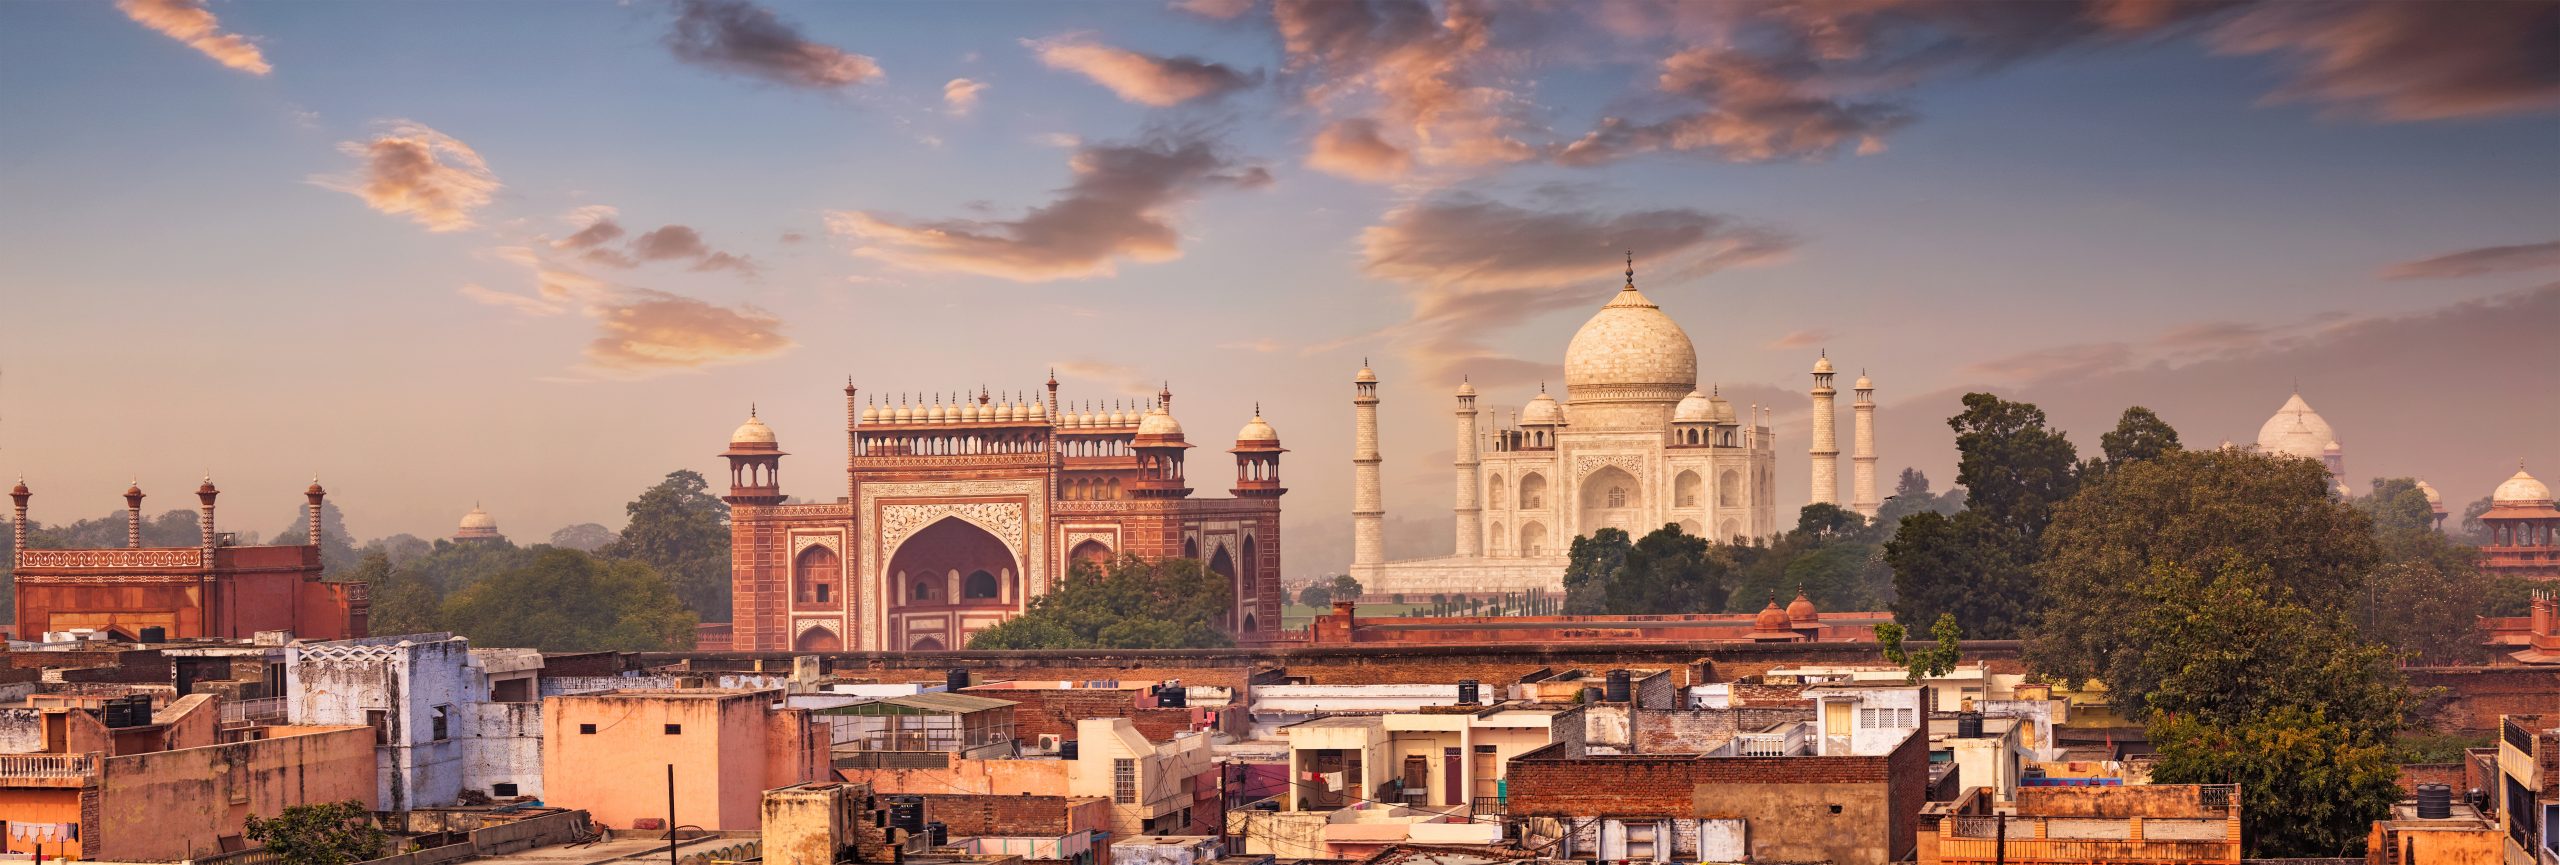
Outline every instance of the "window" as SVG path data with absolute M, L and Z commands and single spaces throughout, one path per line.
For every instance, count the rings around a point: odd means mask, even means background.
M 1611 487 L 1606 494 L 1607 507 L 1616 508 L 1625 507 L 1627 503 L 1627 495 L 1624 487 Z
M 437 706 L 432 709 L 431 725 L 432 741 L 442 741 L 449 738 L 448 718 L 450 713 L 450 706 Z
M 825 584 L 817 584 L 814 588 L 815 599 L 819 603 L 826 603 L 830 601 L 831 587 Z
M 377 745 L 390 744 L 390 739 L 387 710 L 381 709 L 366 709 L 365 714 L 365 723 L 373 729 L 375 734 L 374 738 Z
M 997 578 L 992 574 L 983 570 L 973 571 L 963 582 L 963 597 L 969 599 L 993 599 L 998 597 L 999 587 Z
M 913 585 L 913 599 L 919 601 L 932 600 L 932 590 L 930 582 L 920 580 Z
M 590 723 L 581 723 L 578 732 L 583 735 L 594 735 L 597 731 L 597 725 Z
M 494 797 L 501 798 L 513 798 L 519 796 L 519 789 L 517 784 L 510 782 L 500 782 L 491 784 L 491 792 Z
M 1126 758 L 1114 759 L 1114 802 L 1120 804 L 1137 804 L 1137 771 L 1134 759 Z
M 681 724 L 664 724 L 664 734 L 669 735 L 680 735 L 682 731 Z

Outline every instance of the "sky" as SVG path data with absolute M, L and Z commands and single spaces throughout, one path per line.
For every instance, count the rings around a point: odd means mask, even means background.
M 817 500 L 841 494 L 842 386 L 888 401 L 1036 392 L 1054 368 L 1067 403 L 1132 404 L 1167 386 L 1194 444 L 1218 447 L 1259 408 L 1284 437 L 1289 577 L 1326 573 L 1347 561 L 1351 375 L 1366 359 L 1381 376 L 1392 554 L 1448 550 L 1452 391 L 1463 376 L 1504 412 L 1560 380 L 1565 341 L 1615 289 L 1630 251 L 1639 283 L 1696 341 L 1703 385 L 1775 409 L 1782 514 L 1806 501 L 1807 372 L 1817 352 L 1876 379 L 1884 483 L 1905 466 L 1953 481 L 1951 414 L 1971 389 L 2035 401 L 2088 453 L 2125 405 L 2153 407 L 2193 445 L 2242 442 L 2296 389 L 2338 429 L 2350 479 L 2422 476 L 2458 510 L 2516 469 L 2560 470 L 2560 3 L 1858 0 L 1776 3 L 1155 0 L 831 4 L 710 0 L 490 4 L 101 0 L 0 4 L 0 467 L 26 479 L 42 522 L 102 516 L 137 479 L 158 511 L 211 474 L 230 529 L 283 529 L 317 474 L 361 537 L 445 534 L 477 502 L 522 542 L 577 522 L 622 523 L 622 504 L 676 468 L 721 476 L 715 454 L 752 406 L 782 437 L 784 491 Z

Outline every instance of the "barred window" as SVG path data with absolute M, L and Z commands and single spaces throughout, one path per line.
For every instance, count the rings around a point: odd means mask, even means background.
M 1138 783 L 1135 760 L 1127 758 L 1114 759 L 1114 801 L 1119 804 L 1136 804 Z

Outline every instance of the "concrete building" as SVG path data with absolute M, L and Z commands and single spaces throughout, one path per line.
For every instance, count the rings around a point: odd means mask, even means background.
M 1885 863 L 1911 856 L 1930 771 L 1927 738 L 1914 727 L 1895 728 L 1900 709 L 1920 704 L 1920 689 L 1842 688 L 1818 697 L 1817 723 L 1792 710 L 1738 724 L 1731 718 L 1646 734 L 1646 717 L 1693 713 L 1638 712 L 1633 748 L 1603 747 L 1579 735 L 1588 728 L 1568 726 L 1569 737 L 1514 759 L 1509 768 L 1507 812 L 1535 845 L 1549 845 L 1550 857 L 1582 860 Z M 1844 732 L 1825 728 L 1838 705 L 1853 725 Z M 1873 728 L 1855 725 L 1874 718 Z
M 841 755 L 850 752 L 934 752 L 976 759 L 1011 757 L 1016 749 L 1014 702 L 964 694 L 936 692 L 872 699 L 810 710 L 814 719 L 829 728 L 832 751 Z
M 2465 803 L 2449 803 L 2444 817 L 2426 817 L 2416 802 L 2395 803 L 2390 817 L 2375 822 L 2368 838 L 2367 865 L 2503 865 L 2510 860 L 2505 857 L 2506 840 L 2496 824 Z
M 1566 399 L 1559 401 L 1542 388 L 1509 422 L 1481 423 L 1475 387 L 1462 381 L 1454 394 L 1458 438 L 1453 509 L 1458 528 L 1451 556 L 1386 561 L 1377 421 L 1380 381 L 1365 365 L 1354 378 L 1353 576 L 1373 595 L 1489 594 L 1539 589 L 1559 593 L 1570 541 L 1608 526 L 1639 536 L 1670 523 L 1719 542 L 1769 536 L 1780 530 L 1775 499 L 1776 456 L 1768 409 L 1754 405 L 1741 414 L 1710 385 L 1700 388 L 1697 351 L 1685 330 L 1635 287 L 1631 265 L 1624 285 L 1576 332 L 1565 352 Z M 1816 500 L 1837 501 L 1836 460 L 1830 411 L 1816 410 L 1817 442 Z M 1828 358 L 1823 359 L 1816 399 L 1827 400 Z
M 1058 796 L 946 794 L 922 794 L 926 821 L 944 824 L 952 846 L 974 856 L 1019 856 L 1026 863 L 1045 865 L 1110 865 L 1112 805 L 1107 798 Z
M 1559 726 L 1582 723 L 1560 706 L 1500 705 L 1480 709 L 1319 717 L 1281 730 L 1289 742 L 1288 774 L 1291 790 L 1282 800 L 1282 811 L 1329 811 L 1366 802 L 1390 802 L 1472 819 L 1476 812 L 1499 813 L 1509 759 L 1555 742 Z
M 1077 759 L 1068 762 L 1066 792 L 1068 796 L 1108 798 L 1112 808 L 1111 827 L 1116 837 L 1200 833 L 1214 828 L 1220 808 L 1216 781 L 1217 761 L 1207 734 L 1180 733 L 1165 741 L 1151 741 L 1125 718 L 1084 719 L 1077 723 Z
M 371 731 L 359 726 L 282 726 L 265 728 L 265 738 L 224 744 L 213 742 L 218 709 L 210 695 L 187 697 L 136 726 L 108 727 L 94 714 L 83 710 L 0 710 L 0 818 L 12 831 L 0 834 L 0 853 L 31 853 L 40 839 L 48 857 L 129 861 L 174 861 L 245 848 L 244 821 L 249 814 L 273 815 L 293 805 L 354 800 L 376 808 Z
M 535 701 L 540 655 L 525 649 L 474 650 L 466 639 L 442 632 L 321 642 L 298 641 L 283 647 L 286 678 L 284 715 L 289 723 L 307 725 L 364 725 L 376 730 L 380 809 L 393 812 L 456 803 L 467 790 L 497 798 L 543 795 L 541 704 Z
M 2125 787 L 2022 788 L 2013 806 L 1996 806 L 1983 788 L 1970 788 L 1953 801 L 1929 803 L 1922 812 L 1918 859 L 1924 865 L 1992 865 L 1996 863 L 2065 862 L 2152 863 L 2198 865 L 2242 862 L 2241 801 L 2236 785 L 2141 785 Z
M 835 865 L 846 862 L 878 862 L 888 859 L 886 834 L 872 817 L 879 804 L 871 790 L 865 785 L 829 781 L 789 785 L 764 792 L 759 830 L 761 859 L 765 865 Z
M 364 582 L 323 582 L 320 556 L 322 489 L 316 480 L 305 491 L 308 533 L 302 543 L 250 546 L 234 544 L 229 534 L 216 531 L 215 504 L 219 492 L 208 478 L 197 489 L 201 538 L 197 546 L 145 548 L 141 543 L 143 492 L 137 484 L 124 491 L 128 523 L 126 547 L 91 549 L 31 549 L 28 544 L 30 491 L 21 479 L 12 490 L 15 620 L 13 634 L 34 640 L 47 633 L 80 629 L 120 633 L 125 639 L 219 638 L 248 639 L 260 631 L 286 631 L 305 638 L 339 639 L 366 634 L 370 599 Z
M 2536 862 L 2560 857 L 2560 800 L 2560 773 L 2550 768 L 2560 764 L 2560 716 L 2512 714 L 2501 717 L 2494 776 L 2486 793 L 2491 814 L 2509 840 L 2506 855 Z
M 543 702 L 543 787 L 547 803 L 588 810 L 598 825 L 620 828 L 667 816 L 669 767 L 673 766 L 677 823 L 726 830 L 749 830 L 760 825 L 763 790 L 824 780 L 828 763 L 828 727 L 812 720 L 807 710 L 781 707 L 782 692 L 735 689 L 621 690 L 550 697 Z

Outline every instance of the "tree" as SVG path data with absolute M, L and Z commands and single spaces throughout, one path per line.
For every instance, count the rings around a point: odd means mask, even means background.
M 2399 767 L 2391 762 L 2389 743 L 2365 741 L 2354 736 L 2347 725 L 2330 720 L 2317 711 L 2288 708 L 2243 724 L 2216 725 L 2194 716 L 2156 715 L 2150 726 L 2150 738 L 2159 752 L 2150 777 L 2155 784 L 2239 784 L 2246 856 L 2256 858 L 2361 857 L 2369 828 L 2399 797 Z
M 1624 565 L 1632 543 L 1626 531 L 1603 527 L 1586 536 L 1577 536 L 1570 545 L 1568 567 L 1561 582 L 1565 591 L 1564 612 L 1569 615 L 1585 615 L 1603 613 L 1610 593 L 1606 586 Z
M 1951 672 L 1960 661 L 1961 630 L 1953 614 L 1941 614 L 1931 629 L 1934 645 L 1924 649 L 1905 648 L 1905 630 L 1899 623 L 1887 622 L 1873 627 L 1886 660 L 1908 670 L 1907 681 L 1914 683 Z
M 2492 540 L 2489 529 L 2481 517 L 2494 507 L 2493 497 L 2485 496 L 2466 505 L 2459 527 L 2465 540 L 2474 546 L 2486 545 Z
M 2183 449 L 2177 432 L 2149 408 L 2133 405 L 2122 412 L 2116 429 L 2101 435 L 2101 447 L 2104 461 L 2110 468 L 2141 460 L 2155 459 L 2166 453 Z
M 1933 621 L 1941 615 L 1953 614 L 1964 631 L 1986 639 L 2012 639 L 2030 622 L 2039 606 L 2036 581 L 2022 553 L 2023 542 L 1975 511 L 1967 510 L 1948 516 L 1933 512 L 1916 513 L 1902 519 L 1894 539 L 1884 545 L 1883 560 L 1891 569 L 1894 595 L 1890 608 L 1898 621 Z
M 1994 524 L 2021 536 L 2032 545 L 2050 520 L 2052 508 L 2078 489 L 2076 450 L 2063 433 L 2046 428 L 2046 415 L 2033 404 L 2008 402 L 1986 393 L 1969 393 L 1962 399 L 1965 410 L 1947 421 L 1956 433 L 1960 457 L 1957 483 L 1967 489 L 1967 509 L 1981 513 Z
M 441 620 L 478 645 L 535 648 L 552 652 L 599 651 L 678 651 L 693 647 L 696 618 L 677 597 L 666 580 L 643 562 L 605 559 L 573 550 L 542 547 L 531 550 L 525 563 L 488 576 L 448 597 L 438 612 Z
M 444 595 L 433 585 L 408 569 L 395 567 L 388 552 L 370 545 L 357 566 L 346 576 L 347 581 L 368 583 L 371 602 L 368 624 L 371 632 L 377 635 L 428 633 L 442 630 L 440 608 Z
M 334 577 L 354 567 L 360 558 L 355 541 L 346 527 L 336 499 L 325 499 L 321 511 L 321 553 L 324 575 Z M 298 506 L 294 522 L 270 538 L 270 543 L 276 545 L 309 545 L 309 505 Z
M 275 856 L 280 865 L 345 865 L 382 857 L 388 844 L 388 836 L 371 821 L 371 815 L 361 802 L 351 801 L 287 806 L 278 816 L 269 819 L 253 815 L 246 818 L 244 836 Z
M 1614 558 L 1618 566 L 1576 582 L 1568 581 L 1567 608 L 1601 614 L 1667 614 L 1723 611 L 1730 593 L 1729 565 L 1706 540 L 1683 532 L 1677 524 L 1668 524 L 1621 550 L 1596 537 L 1590 545 L 1578 538 L 1574 545 L 1578 555 L 1587 553 L 1595 557 L 1587 564 L 1596 569 L 1601 562 Z M 1611 535 L 1623 540 L 1624 532 L 1604 528 L 1594 535 Z
M 1894 493 L 1881 503 L 1873 520 L 1877 527 L 1888 530 L 1910 514 L 1924 512 L 1952 514 L 1962 508 L 1963 492 L 1961 488 L 1952 489 L 1943 495 L 1931 493 L 1931 482 L 1924 473 L 1914 468 L 1906 468 L 1901 471 Z
M 2375 479 L 2373 495 L 2355 500 L 2355 506 L 2371 518 L 2383 561 L 2369 576 L 2366 591 L 2354 616 L 2367 639 L 2386 643 L 2424 663 L 2471 663 L 2485 659 L 2477 616 L 2511 615 L 2531 590 L 2519 581 L 2502 580 L 2485 573 L 2477 566 L 2478 549 L 2456 542 L 2434 528 L 2433 508 L 2411 478 Z
M 600 524 L 591 522 L 577 524 L 561 528 L 550 536 L 549 543 L 553 546 L 589 552 L 595 552 L 619 540 L 620 535 Z
M 1300 591 L 1298 601 L 1300 605 L 1321 610 L 1329 608 L 1332 600 L 1331 591 L 1327 586 L 1319 584 L 1310 584 Z
M 402 533 L 383 538 L 376 539 L 367 544 L 359 551 L 360 555 L 381 552 L 388 558 L 389 563 L 395 566 L 406 565 L 430 555 L 436 549 L 433 543 L 410 534 Z
M 2354 505 L 2371 519 L 2377 532 L 2388 533 L 2397 530 L 2434 530 L 2434 507 L 2412 478 L 2397 478 L 2376 478 L 2372 481 L 2373 491 L 2371 495 L 2354 501 Z
M 705 477 L 691 470 L 677 470 L 626 505 L 629 521 L 619 539 L 599 550 L 600 555 L 637 560 L 662 574 L 681 600 L 705 621 L 728 621 L 731 615 L 730 552 L 727 505 L 711 494 Z
M 1330 586 L 1331 599 L 1339 601 L 1357 601 L 1365 592 L 1359 581 L 1346 574 L 1333 577 Z
M 2135 718 L 2155 710 L 2220 727 L 2241 727 L 2286 709 L 2317 712 L 2348 728 L 2358 742 L 2390 744 L 2411 709 L 2411 696 L 2388 647 L 2363 641 L 2340 613 L 2318 610 L 2286 599 L 2274 586 L 2272 568 L 2233 560 L 2210 573 L 2169 561 L 2156 564 L 2144 584 L 2151 605 L 2116 628 L 2145 648 L 2104 678 L 2115 706 Z
M 2366 579 L 2380 558 L 2367 516 L 2329 496 L 2330 475 L 2318 461 L 2240 451 L 2174 451 L 2115 469 L 2057 509 L 2045 537 L 2044 557 L 2033 569 L 2047 603 L 2026 647 L 2027 659 L 2040 671 L 2074 680 L 2097 678 L 2113 683 L 2152 646 L 2132 636 L 2124 624 L 2140 620 L 2161 597 L 2154 584 L 2169 563 L 2206 576 L 2265 569 L 2268 594 L 2279 602 L 2301 604 L 2321 613 L 2341 613 L 2366 600 Z
M 1062 585 L 1031 601 L 1024 614 L 979 632 L 968 645 L 975 649 L 1085 649 L 1212 648 L 1232 645 L 1232 638 L 1222 625 L 1233 601 L 1231 583 L 1194 559 L 1172 558 L 1151 562 L 1125 554 L 1105 568 L 1089 561 L 1075 564 Z
M 45 549 L 102 548 L 125 547 L 128 542 L 130 515 L 125 511 L 119 510 L 97 518 L 80 520 L 66 525 L 31 530 L 29 540 L 31 548 Z M 141 522 L 141 543 L 147 547 L 197 547 L 202 539 L 198 512 L 185 509 L 172 509 L 155 516 L 145 515 Z
M 1835 504 L 1818 502 L 1801 507 L 1795 532 L 1819 538 L 1846 537 L 1864 538 L 1869 525 L 1865 517 Z

